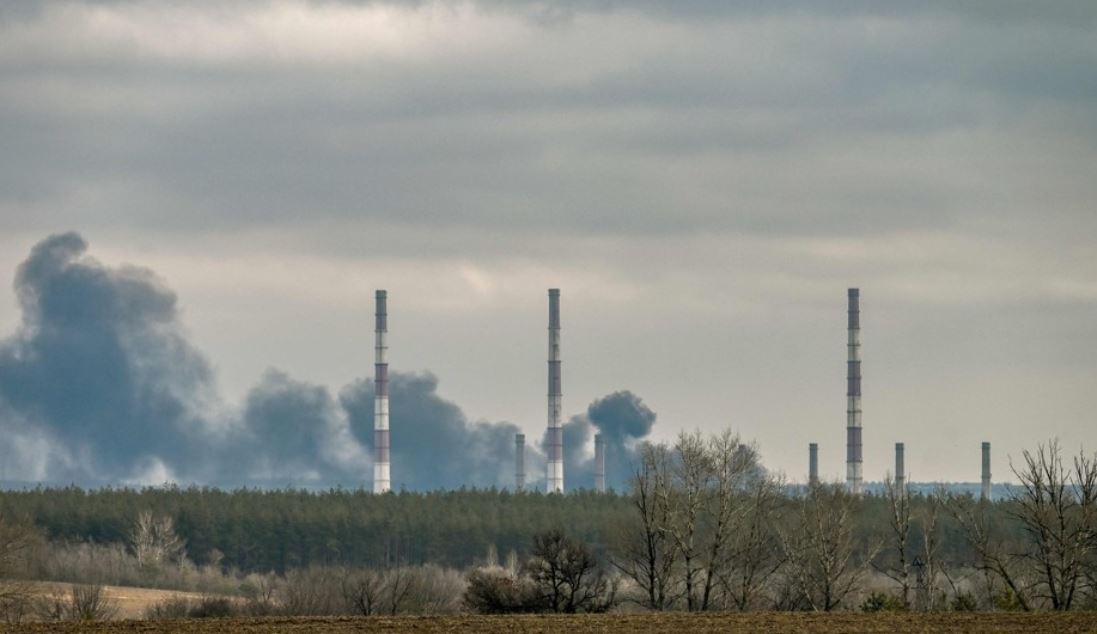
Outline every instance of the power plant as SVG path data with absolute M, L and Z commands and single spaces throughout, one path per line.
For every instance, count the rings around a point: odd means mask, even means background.
M 851 287 L 848 291 L 848 347 L 847 380 L 847 486 L 849 491 L 855 495 L 861 495 L 863 491 L 862 428 L 861 395 L 860 326 L 859 289 Z
M 377 290 L 375 296 L 376 311 L 375 316 L 375 351 L 374 442 L 375 452 L 374 475 L 374 493 L 385 493 L 391 490 L 390 471 L 390 443 L 388 385 L 387 340 L 387 291 Z
M 519 432 L 515 437 L 515 490 L 520 491 L 524 490 L 526 483 L 525 460 L 525 435 Z
M 560 289 L 548 289 L 547 431 L 545 438 L 546 478 L 546 493 L 564 493 L 564 450 L 562 401 Z M 864 491 L 862 428 L 862 389 L 860 325 L 860 293 L 858 288 L 848 288 L 848 314 L 846 486 L 850 493 L 861 496 Z M 389 386 L 387 329 L 387 290 L 377 290 L 375 296 L 374 461 L 374 494 L 391 491 Z M 593 475 L 595 492 L 607 492 L 606 464 L 608 444 L 602 433 L 594 435 Z M 527 488 L 526 456 L 526 434 L 515 433 L 514 485 L 516 492 Z M 897 441 L 894 446 L 894 483 L 897 490 L 905 494 L 909 484 L 905 464 L 905 444 Z M 981 499 L 991 499 L 990 442 L 982 442 Z M 812 486 L 820 485 L 819 444 L 812 441 L 809 445 L 808 484 Z
M 897 442 L 895 445 L 895 468 L 894 483 L 897 491 L 905 494 L 906 490 L 905 458 L 904 455 L 905 448 L 903 442 Z
M 603 435 L 599 433 L 595 435 L 594 439 L 595 445 L 595 460 L 594 464 L 595 476 L 595 491 L 602 493 L 606 493 L 606 446 Z
M 981 487 L 981 499 L 990 501 L 991 497 L 991 443 L 984 441 L 981 446 L 982 454 Z
M 814 443 L 809 443 L 809 475 L 808 480 L 810 486 L 815 486 L 819 484 L 818 465 L 818 444 L 813 442 Z
M 546 489 L 548 493 L 564 491 L 563 429 L 561 423 L 562 398 L 560 344 L 560 289 L 549 289 L 548 364 L 548 412 L 546 448 L 547 452 L 546 479 Z

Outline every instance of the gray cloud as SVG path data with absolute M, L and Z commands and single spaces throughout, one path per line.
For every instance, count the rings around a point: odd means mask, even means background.
M 1022 188 L 1007 185 L 1022 167 L 985 159 L 1011 138 L 1077 138 L 1078 127 L 1088 128 L 1087 151 L 1094 150 L 1097 84 L 1088 71 L 1097 59 L 1097 48 L 1080 28 L 1095 13 L 1080 3 L 1042 12 L 1014 2 L 966 10 L 911 2 L 880 10 L 869 3 L 776 3 L 673 3 L 672 7 L 594 2 L 566 5 L 577 17 L 550 29 L 506 22 L 512 10 L 539 10 L 541 3 L 490 3 L 454 28 L 513 30 L 513 60 L 502 43 L 449 55 L 430 51 L 393 59 L 328 49 L 304 35 L 275 58 L 263 39 L 280 33 L 242 31 L 221 65 L 206 51 L 184 45 L 141 56 L 143 42 L 123 45 L 67 14 L 44 13 L 7 22 L 4 29 L 41 28 L 40 37 L 74 38 L 73 53 L 39 51 L 40 38 L 12 38 L 10 62 L 1 65 L 0 129 L 12 150 L 0 159 L 0 188 L 13 208 L 48 208 L 32 226 L 39 231 L 92 214 L 101 222 L 132 222 L 151 232 L 195 231 L 216 227 L 298 227 L 304 219 L 369 220 L 402 224 L 613 235 L 724 231 L 769 235 L 876 235 L 986 220 L 969 202 L 989 198 L 997 214 L 1024 220 L 1031 202 Z M 105 8 L 128 28 L 166 29 L 155 8 L 192 20 L 194 29 L 217 29 L 198 4 L 148 5 L 108 2 Z M 227 21 L 276 10 L 261 3 L 224 9 Z M 964 171 L 977 171 L 1004 185 L 1001 195 L 987 191 L 981 179 L 956 179 Z M 1081 211 L 1056 205 L 1043 213 L 1089 223 Z M 1038 153 L 1054 173 L 1069 160 L 1048 148 Z M 558 66 L 539 53 L 542 47 L 567 46 Z M 365 3 L 437 12 L 448 5 Z M 305 14 L 301 33 L 323 28 L 322 18 Z M 677 15 L 705 19 L 685 26 L 663 21 Z M 333 11 L 348 5 L 322 1 L 313 11 Z M 24 227 L 28 217 L 4 219 Z M 1055 103 L 1054 117 L 1039 114 Z
M 408 367 L 433 368 L 451 399 L 487 418 L 539 431 L 541 367 L 541 288 L 563 287 L 568 297 L 568 403 L 586 404 L 624 383 L 637 388 L 660 414 L 659 436 L 679 428 L 733 426 L 759 442 L 768 464 L 800 475 L 807 434 L 823 442 L 823 461 L 839 473 L 843 427 L 841 301 L 846 286 L 862 286 L 866 300 L 866 472 L 883 473 L 890 444 L 915 428 L 944 441 L 922 451 L 907 437 L 912 472 L 965 478 L 969 449 L 994 429 L 1004 453 L 1038 441 L 1045 432 L 1092 443 L 1095 365 L 1082 342 L 1095 339 L 1097 182 L 1097 49 L 1093 3 L 805 2 L 339 2 L 58 2 L 2 2 L 0 24 L 0 260 L 9 271 L 40 236 L 74 225 L 93 238 L 103 260 L 147 262 L 184 294 L 194 341 L 215 352 L 227 399 L 241 401 L 239 414 L 200 423 L 248 435 L 242 415 L 256 376 L 274 365 L 317 383 L 268 385 L 292 393 L 327 390 L 310 401 L 332 428 L 353 433 L 337 387 L 362 374 L 363 305 L 372 287 L 389 287 L 400 296 L 395 348 Z M 344 474 L 354 458 L 318 445 L 331 469 Z M 20 307 L 0 296 L 0 323 L 17 324 Z M 80 453 L 52 452 L 58 470 L 86 463 Z M 470 351 L 492 363 L 470 373 Z

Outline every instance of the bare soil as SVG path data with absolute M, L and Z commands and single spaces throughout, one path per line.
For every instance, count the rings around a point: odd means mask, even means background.
M 245 633 L 340 634 L 354 632 L 407 632 L 425 634 L 462 632 L 494 634 L 589 633 L 717 633 L 740 632 L 752 634 L 766 634 L 779 632 L 868 633 L 891 634 L 902 632 L 925 633 L 995 633 L 1052 632 L 1056 634 L 1097 633 L 1097 611 L 1070 614 L 968 613 L 905 614 L 897 613 L 860 614 L 764 613 L 715 615 L 679 614 L 505 616 L 310 618 L 282 618 L 161 621 L 120 621 L 88 624 L 83 623 L 0 626 L 0 632 L 79 632 L 113 634 L 133 633 L 152 634 L 175 632 L 186 634 Z

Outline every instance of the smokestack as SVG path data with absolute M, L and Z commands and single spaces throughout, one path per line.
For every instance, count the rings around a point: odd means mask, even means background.
M 814 443 L 809 443 L 809 486 L 815 486 L 819 484 L 818 469 L 818 444 L 813 442 Z
M 375 296 L 376 309 L 375 346 L 375 381 L 374 442 L 375 452 L 374 475 L 374 493 L 384 493 L 390 491 L 390 440 L 388 390 L 387 335 L 387 291 L 377 290 Z
M 850 492 L 859 496 L 863 491 L 863 480 L 862 469 L 863 465 L 862 450 L 860 331 L 859 289 L 851 288 L 848 292 L 848 347 L 847 382 L 847 485 Z
M 906 490 L 906 479 L 904 454 L 905 450 L 904 443 L 898 441 L 895 445 L 895 482 L 896 490 L 905 494 Z
M 991 500 L 991 442 L 982 442 L 982 463 L 981 486 L 981 499 L 986 500 Z
M 602 434 L 596 434 L 594 438 L 595 442 L 595 491 L 602 493 L 606 493 L 606 446 Z
M 559 289 L 549 289 L 548 383 L 548 428 L 547 451 L 547 472 L 546 485 L 548 493 L 564 491 L 563 431 L 561 424 L 562 393 L 561 388 L 560 333 Z
M 526 478 L 525 465 L 525 434 L 518 433 L 515 437 L 515 491 L 524 491 Z

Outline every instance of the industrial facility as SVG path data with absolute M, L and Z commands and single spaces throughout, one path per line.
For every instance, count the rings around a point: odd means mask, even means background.
M 864 494 L 862 419 L 862 391 L 860 293 L 859 288 L 849 288 L 847 295 L 847 352 L 846 485 L 849 492 L 855 495 Z M 545 490 L 548 494 L 565 492 L 562 405 L 560 289 L 552 288 L 548 292 L 547 428 L 545 438 L 546 473 Z M 387 291 L 377 289 L 375 322 L 374 463 L 373 492 L 380 494 L 391 490 L 389 386 L 387 354 Z M 594 435 L 594 491 L 607 492 L 606 456 L 607 444 L 601 433 Z M 526 435 L 519 433 L 515 435 L 514 472 L 514 487 L 516 491 L 526 490 L 527 484 L 526 459 Z M 894 482 L 896 490 L 906 493 L 909 484 L 905 466 L 905 444 L 897 441 L 894 446 Z M 982 442 L 981 498 L 990 500 L 992 491 L 990 442 Z M 819 465 L 819 444 L 813 441 L 809 444 L 808 485 L 813 486 L 820 484 Z

